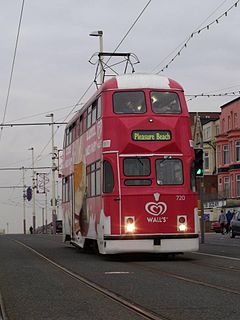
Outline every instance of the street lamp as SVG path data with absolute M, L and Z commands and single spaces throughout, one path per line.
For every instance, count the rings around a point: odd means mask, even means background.
M 56 167 L 55 161 L 56 157 L 56 148 L 54 145 L 54 115 L 52 112 L 51 114 L 47 114 L 46 117 L 51 117 L 51 121 L 52 131 L 51 129 L 52 135 L 52 139 L 51 137 L 52 143 L 52 198 L 51 200 L 52 214 L 53 232 L 55 235 L 56 231 L 56 222 L 57 218 L 56 213 L 56 179 L 55 175 Z
M 89 34 L 89 36 L 98 37 L 99 37 L 99 53 L 102 53 L 103 51 L 103 31 L 99 30 L 98 31 L 94 31 Z M 100 55 L 99 59 L 100 63 L 100 83 L 102 84 L 104 81 L 104 76 L 103 63 L 103 59 Z

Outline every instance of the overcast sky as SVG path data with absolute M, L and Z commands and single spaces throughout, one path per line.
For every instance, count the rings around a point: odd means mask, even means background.
M 25 0 L 18 45 L 10 93 L 6 111 L 5 123 L 38 122 L 48 121 L 45 115 L 53 111 L 55 121 L 63 121 L 94 79 L 95 68 L 88 61 L 94 52 L 99 51 L 99 39 L 88 35 L 91 31 L 103 30 L 104 51 L 112 52 L 124 37 L 149 0 L 131 0 L 127 1 L 105 0 L 50 0 Z M 219 93 L 235 92 L 240 90 L 239 68 L 240 64 L 239 58 L 240 46 L 239 36 L 240 24 L 240 4 L 232 9 L 227 11 L 238 0 L 181 0 L 152 0 L 119 48 L 117 52 L 132 52 L 138 56 L 140 63 L 135 66 L 136 72 L 157 72 L 164 69 L 160 74 L 165 75 L 178 81 L 184 88 L 186 94 Z M 0 168 L 30 166 L 32 161 L 30 148 L 34 146 L 34 154 L 37 159 L 35 165 L 51 166 L 51 143 L 47 144 L 51 137 L 51 127 L 22 127 L 4 128 L 0 142 Z M 3 118 L 22 3 L 22 0 L 0 0 L 0 123 Z M 0 189 L 0 229 L 5 229 L 11 232 L 22 232 L 23 210 L 22 189 Z M 223 97 L 201 97 L 188 101 L 189 111 L 220 111 L 220 106 L 236 98 L 236 96 L 227 96 Z M 23 185 L 23 171 L 6 171 L 0 170 L 0 187 Z M 44 196 L 38 195 L 36 201 L 37 226 L 41 224 L 41 208 L 44 204 Z M 55 136 L 55 145 L 61 150 L 63 137 L 63 126 L 61 126 Z M 32 223 L 32 214 L 31 203 L 27 203 L 27 229 Z M 95 89 L 93 85 L 81 101 L 85 103 Z M 31 173 L 29 169 L 25 174 L 26 184 L 31 186 Z M 197 33 L 188 41 L 189 35 L 207 26 L 211 26 Z M 169 64 L 180 49 L 182 53 Z M 217 21 L 215 20 L 226 12 L 224 16 Z M 181 49 L 187 41 L 187 48 Z M 47 217 L 50 219 L 50 210 Z

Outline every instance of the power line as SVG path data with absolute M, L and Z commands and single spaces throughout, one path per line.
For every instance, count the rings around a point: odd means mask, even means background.
M 190 101 L 195 99 L 199 97 L 209 97 L 207 98 L 214 97 L 218 97 L 235 96 L 240 96 L 240 91 L 235 91 L 231 92 L 220 93 L 212 94 L 205 93 L 197 94 L 185 94 L 186 97 L 193 97 L 187 100 L 188 101 Z
M 73 106 L 72 104 L 71 106 L 62 107 L 58 108 L 48 111 L 35 114 L 29 116 L 23 117 L 13 120 L 10 121 L 12 122 L 28 119 L 38 116 L 45 115 L 51 113 L 52 113 L 63 110 L 73 108 Z M 77 104 L 74 105 L 75 106 L 77 106 L 83 104 L 81 103 Z
M 6 101 L 5 104 L 3 117 L 2 122 L 3 125 L 5 121 L 8 104 L 10 93 L 12 81 L 14 68 L 15 64 L 17 50 L 19 37 L 23 13 L 24 5 L 25 0 L 23 0 L 22 3 L 21 9 L 20 16 L 17 33 L 17 37 L 16 39 L 14 53 L 11 70 L 9 84 L 8 88 Z M 3 126 L 1 126 L 0 137 L 0 141 L 1 141 L 3 129 Z
M 184 43 L 175 55 L 160 71 L 156 72 L 156 74 L 158 74 L 162 72 L 169 67 L 169 65 L 173 63 L 176 59 L 179 55 L 180 56 L 182 51 L 187 48 L 188 43 L 192 40 L 195 35 L 199 35 L 202 31 L 207 30 L 211 29 L 209 28 L 214 24 L 218 24 L 221 19 L 225 17 L 227 17 L 229 11 L 233 9 L 235 6 L 236 8 L 240 0 L 237 0 L 230 8 L 225 11 L 219 16 L 214 20 L 206 25 L 204 27 L 200 28 L 193 32 L 191 34 Z M 155 69 L 161 64 L 160 62 L 157 67 L 153 68 Z M 172 51 L 175 52 L 176 50 Z
M 37 170 L 48 169 L 52 169 L 52 166 L 41 166 L 37 167 L 33 167 L 35 168 L 31 167 L 3 167 L 1 168 L 0 166 L 0 171 L 8 171 L 23 170 L 31 170 L 29 169 L 34 170 L 32 169 L 36 170 L 39 169 Z
M 117 50 L 121 45 L 131 31 L 140 18 L 151 2 L 151 0 L 148 1 L 148 2 L 141 11 L 137 17 L 134 21 L 133 23 L 124 36 L 113 52 L 114 54 Z M 110 57 L 107 62 L 108 63 L 111 58 L 112 57 Z
M 6 127 L 23 126 L 41 126 L 45 125 L 49 126 L 52 125 L 51 121 L 50 123 L 46 122 L 38 122 L 34 123 L 34 122 L 32 123 L 12 123 L 0 124 L 2 127 Z M 60 125 L 67 124 L 67 122 L 54 122 L 53 124 L 55 124 Z

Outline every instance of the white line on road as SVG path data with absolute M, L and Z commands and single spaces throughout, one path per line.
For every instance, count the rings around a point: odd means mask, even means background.
M 224 256 L 211 254 L 196 252 L 192 252 L 193 254 L 202 255 L 213 257 L 219 258 L 232 260 L 239 261 L 240 261 L 240 259 L 238 258 Z

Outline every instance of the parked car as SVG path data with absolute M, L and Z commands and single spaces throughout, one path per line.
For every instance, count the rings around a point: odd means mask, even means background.
M 211 226 L 211 230 L 215 231 L 217 233 L 221 233 L 221 226 L 219 222 L 217 221 L 213 222 L 212 222 Z
M 230 237 L 233 238 L 237 235 L 240 236 L 240 212 L 239 212 L 237 213 L 236 213 L 231 221 L 230 226 Z

